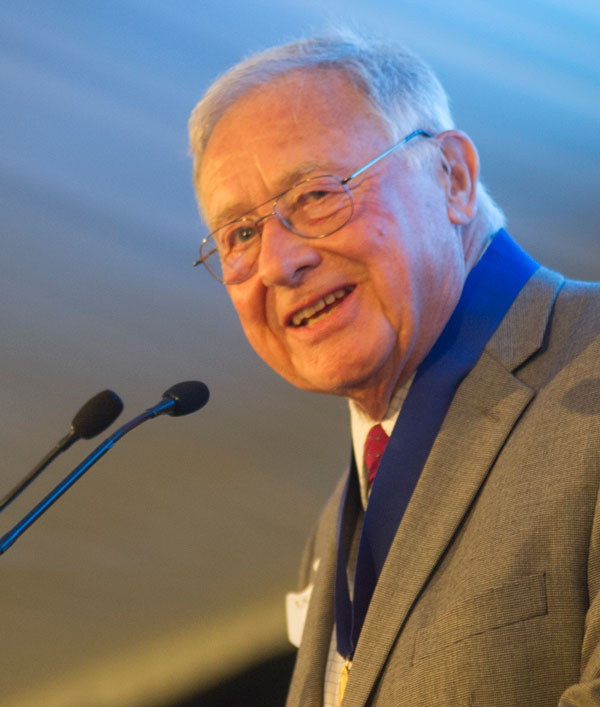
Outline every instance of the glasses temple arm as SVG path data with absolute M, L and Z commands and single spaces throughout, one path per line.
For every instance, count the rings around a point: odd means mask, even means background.
M 415 137 L 420 135 L 429 138 L 434 137 L 425 130 L 419 129 L 414 131 L 397 143 L 392 146 L 360 168 L 344 179 L 342 180 L 342 184 L 345 184 L 354 178 L 358 176 L 399 147 L 408 142 Z

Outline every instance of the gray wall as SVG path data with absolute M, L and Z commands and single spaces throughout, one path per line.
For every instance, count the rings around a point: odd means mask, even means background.
M 541 261 L 579 279 L 599 278 L 598 205 L 600 10 L 596 1 L 442 2 L 352 1 L 299 1 L 5 0 L 0 6 L 0 168 L 2 236 L 0 283 L 2 394 L 0 495 L 11 487 L 67 430 L 73 413 L 90 395 L 109 386 L 127 403 L 123 421 L 156 401 L 176 381 L 199 377 L 211 387 L 212 398 L 206 409 L 188 418 L 154 420 L 124 440 L 0 558 L 0 598 L 3 616 L 2 704 L 14 707 L 34 704 L 87 707 L 157 704 L 196 683 L 207 683 L 284 644 L 283 593 L 295 583 L 295 570 L 304 539 L 345 462 L 349 447 L 345 403 L 298 392 L 269 372 L 246 345 L 221 286 L 191 266 L 202 233 L 192 191 L 186 132 L 188 113 L 212 78 L 246 53 L 321 28 L 336 18 L 406 42 L 434 65 L 450 92 L 457 121 L 480 147 L 484 181 L 507 213 L 512 234 Z M 5 531 L 96 445 L 92 440 L 72 447 L 1 519 Z

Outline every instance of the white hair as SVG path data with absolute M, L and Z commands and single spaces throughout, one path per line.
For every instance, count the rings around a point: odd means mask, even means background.
M 269 49 L 243 60 L 217 79 L 210 87 L 192 112 L 189 124 L 191 150 L 194 157 L 194 179 L 198 189 L 200 170 L 205 147 L 216 124 L 231 105 L 248 92 L 292 71 L 328 69 L 343 73 L 363 96 L 374 114 L 389 132 L 392 141 L 397 141 L 412 130 L 422 129 L 434 134 L 454 128 L 447 95 L 436 76 L 426 63 L 407 49 L 394 44 L 365 38 L 347 30 L 339 30 L 326 36 L 309 38 Z M 479 181 L 477 185 L 476 213 L 470 226 L 490 235 L 506 224 L 504 215 Z

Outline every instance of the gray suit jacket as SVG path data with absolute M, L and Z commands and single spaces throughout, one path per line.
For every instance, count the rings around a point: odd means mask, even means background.
M 477 363 L 455 395 L 387 557 L 360 636 L 343 703 L 344 707 L 375 705 L 379 707 L 461 705 L 490 707 L 600 705 L 600 513 L 597 509 L 600 458 L 600 286 L 562 280 L 561 276 L 542 267 L 524 287 Z M 334 619 L 335 530 L 342 483 L 326 507 L 304 557 L 300 586 L 314 584 L 287 707 L 316 707 L 322 704 L 324 672 Z

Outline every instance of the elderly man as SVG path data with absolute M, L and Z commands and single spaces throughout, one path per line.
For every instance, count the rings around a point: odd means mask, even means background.
M 353 447 L 351 464 L 323 513 L 302 561 L 300 593 L 288 597 L 290 635 L 300 646 L 288 706 L 432 705 L 600 705 L 600 525 L 595 514 L 599 472 L 599 292 L 596 286 L 570 282 L 534 262 L 503 230 L 503 216 L 479 183 L 477 151 L 468 136 L 454 128 L 443 90 L 429 68 L 408 51 L 343 35 L 278 47 L 245 61 L 216 81 L 195 109 L 190 124 L 198 200 L 211 233 L 202 243 L 200 261 L 226 286 L 247 337 L 259 355 L 279 374 L 301 389 L 344 396 L 350 404 Z

